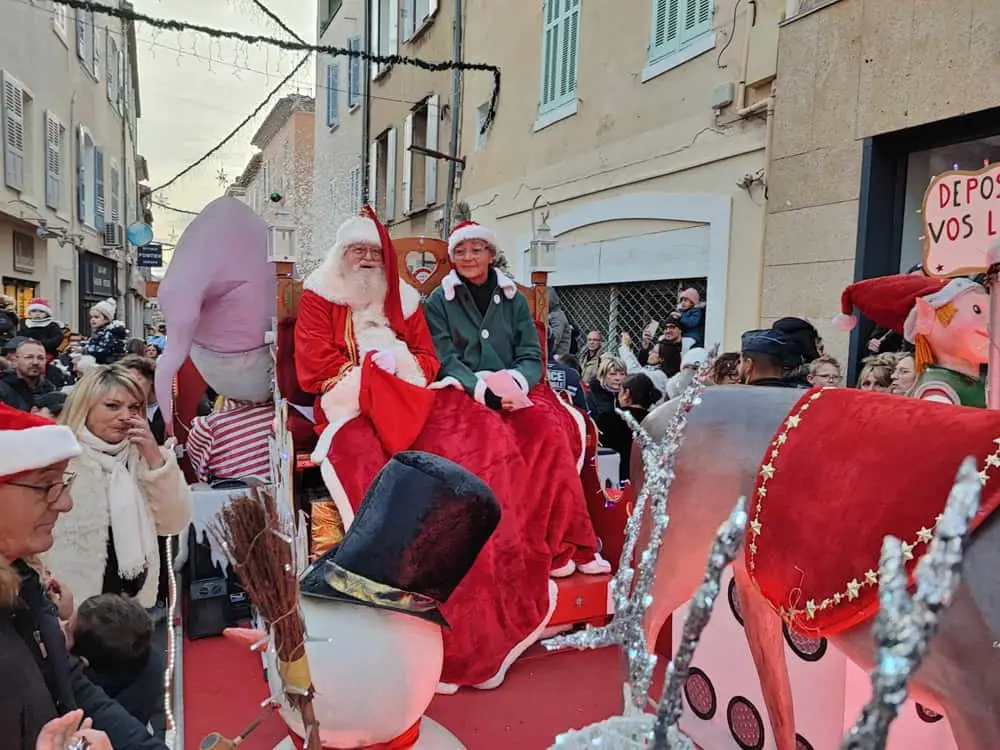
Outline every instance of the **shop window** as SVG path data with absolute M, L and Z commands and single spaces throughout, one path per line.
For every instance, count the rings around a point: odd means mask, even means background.
M 981 169 L 986 165 L 1000 162 L 1000 135 L 910 153 L 907 158 L 906 170 L 906 184 L 899 266 L 899 271 L 904 272 L 923 260 L 925 227 L 921 211 L 926 190 L 932 179 L 943 172 L 959 170 L 973 171 Z
M 35 283 L 9 278 L 3 278 L 3 295 L 11 297 L 15 300 L 15 307 L 18 317 L 24 319 L 27 315 L 27 309 L 30 302 L 36 295 L 37 286 Z

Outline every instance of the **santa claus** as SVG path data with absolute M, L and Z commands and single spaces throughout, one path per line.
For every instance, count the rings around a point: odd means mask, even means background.
M 583 448 L 576 420 L 554 395 L 532 392 L 537 418 L 553 422 L 548 435 L 521 441 L 504 416 L 437 380 L 441 366 L 416 291 L 398 277 L 396 253 L 388 234 L 369 208 L 364 215 L 346 221 L 324 263 L 306 279 L 295 326 L 295 364 L 301 388 L 317 395 L 317 430 L 321 435 L 313 456 L 348 527 L 371 481 L 394 453 L 408 449 L 432 452 L 462 465 L 490 485 L 502 508 L 501 524 L 443 610 L 452 628 L 444 633 L 443 693 L 464 685 L 487 689 L 500 685 L 513 661 L 540 636 L 555 609 L 556 590 L 549 573 L 565 574 L 580 565 L 595 574 L 608 568 L 596 553 L 596 539 L 585 507 L 576 461 Z

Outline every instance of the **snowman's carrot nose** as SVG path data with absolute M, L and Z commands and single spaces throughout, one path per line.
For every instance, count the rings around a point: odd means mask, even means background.
M 224 637 L 237 644 L 244 647 L 256 650 L 267 646 L 268 636 L 263 630 L 247 628 L 226 628 L 223 632 Z

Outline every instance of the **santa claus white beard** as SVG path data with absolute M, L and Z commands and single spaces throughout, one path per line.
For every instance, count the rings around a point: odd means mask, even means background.
M 353 308 L 361 308 L 376 305 L 380 305 L 384 302 L 387 286 L 384 269 L 380 268 L 367 269 L 363 268 L 351 269 L 345 267 L 342 271 L 348 293 L 348 305 Z

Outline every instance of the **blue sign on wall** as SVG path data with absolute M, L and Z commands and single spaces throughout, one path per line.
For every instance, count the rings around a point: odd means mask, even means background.
M 137 266 L 153 268 L 162 267 L 163 263 L 162 244 L 158 243 L 150 243 L 137 248 Z

